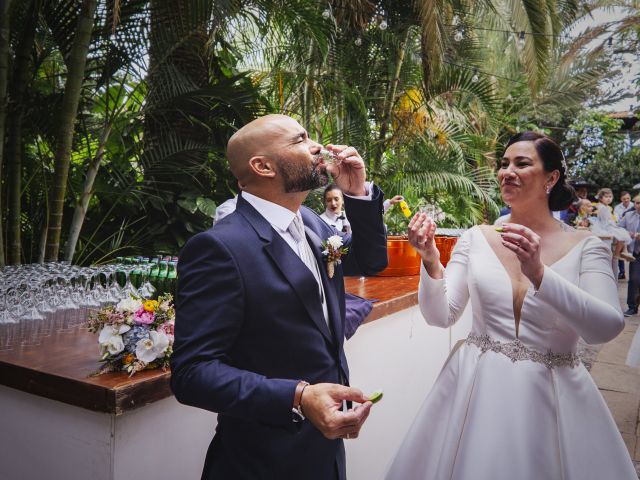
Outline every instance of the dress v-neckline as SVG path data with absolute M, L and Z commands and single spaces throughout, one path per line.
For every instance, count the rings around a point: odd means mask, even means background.
M 511 305 L 513 318 L 515 323 L 515 337 L 519 339 L 519 329 L 522 310 L 530 288 L 527 288 L 523 296 L 522 301 L 518 310 L 518 314 L 516 317 L 516 311 L 515 304 L 517 299 L 514 294 L 515 287 L 514 282 L 507 268 L 504 263 L 500 258 L 481 228 L 478 228 L 480 234 L 483 238 L 486 245 L 493 255 L 493 256 L 510 282 L 512 289 L 512 301 Z M 551 268 L 566 258 L 580 245 L 591 236 L 585 236 L 571 247 L 560 257 L 550 264 L 543 264 L 547 267 Z

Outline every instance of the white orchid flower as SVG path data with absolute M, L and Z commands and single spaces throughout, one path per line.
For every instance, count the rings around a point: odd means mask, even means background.
M 149 338 L 139 340 L 136 344 L 136 357 L 147 364 L 160 357 L 163 356 L 169 344 L 169 338 L 165 333 L 156 331 L 149 331 Z
M 122 338 L 122 334 L 128 331 L 131 327 L 125 324 L 106 325 L 101 331 L 98 340 L 101 347 L 103 356 L 107 353 L 110 355 L 116 355 L 124 350 L 124 343 Z

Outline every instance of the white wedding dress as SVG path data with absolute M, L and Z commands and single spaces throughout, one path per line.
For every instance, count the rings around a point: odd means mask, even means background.
M 595 236 L 586 237 L 555 263 L 546 267 L 539 291 L 529 288 L 522 306 L 518 337 L 516 341 L 511 279 L 481 229 L 475 226 L 459 239 L 442 280 L 433 280 L 422 267 L 418 303 L 428 324 L 447 327 L 456 322 L 470 299 L 473 321 L 471 334 L 449 357 L 386 473 L 386 479 L 394 480 L 630 480 L 638 478 L 622 438 L 604 401 L 590 375 L 575 354 L 579 335 L 590 343 L 602 343 L 615 337 L 624 326 L 611 265 L 611 250 Z

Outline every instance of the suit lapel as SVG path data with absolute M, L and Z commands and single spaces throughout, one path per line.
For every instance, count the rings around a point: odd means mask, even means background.
M 237 209 L 253 227 L 265 244 L 264 249 L 275 265 L 279 269 L 299 298 L 316 326 L 330 343 L 334 342 L 323 314 L 321 304 L 319 299 L 317 283 L 313 275 L 302 261 L 292 250 L 285 240 L 273 229 L 268 221 L 244 199 L 239 195 Z M 315 255 L 315 247 L 311 247 Z
M 324 318 L 318 292 L 318 286 L 314 276 L 298 256 L 294 253 L 286 242 L 277 234 L 275 234 L 272 242 L 265 246 L 265 250 L 271 257 L 275 264 L 285 277 L 304 305 L 310 316 L 318 328 L 329 341 L 333 342 L 328 326 Z

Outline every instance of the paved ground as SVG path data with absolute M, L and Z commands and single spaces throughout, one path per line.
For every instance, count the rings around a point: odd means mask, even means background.
M 640 368 L 632 368 L 625 365 L 625 359 L 635 333 L 640 323 L 640 316 L 626 317 L 626 326 L 624 330 L 617 338 L 603 346 L 592 347 L 586 346 L 582 348 L 584 360 L 610 409 L 626 444 L 635 463 L 640 479 L 640 420 L 639 416 L 640 402 Z M 627 282 L 623 280 L 618 285 L 622 309 L 626 311 L 626 300 Z

